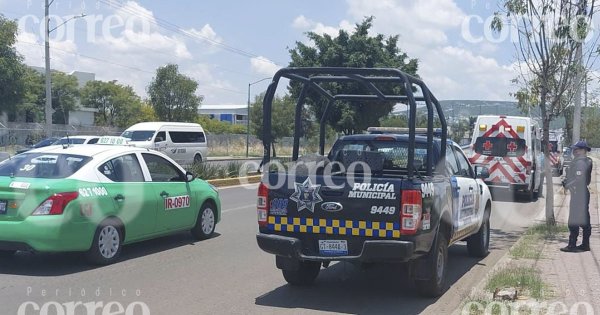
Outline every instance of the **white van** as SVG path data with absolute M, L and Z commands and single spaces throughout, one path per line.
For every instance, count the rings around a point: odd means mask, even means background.
M 207 142 L 205 133 L 201 125 L 194 123 L 164 122 L 144 122 L 133 125 L 123 132 L 121 136 L 129 140 L 129 144 L 134 146 L 152 149 L 163 152 L 178 163 L 186 165 L 194 163 L 199 163 L 206 160 L 208 152 Z
M 537 122 L 528 117 L 485 115 L 477 118 L 471 142 L 472 151 L 469 160 L 474 165 L 481 165 L 487 167 L 490 175 L 485 181 L 489 188 L 493 190 L 503 189 L 523 193 L 530 200 L 537 196 L 542 189 L 543 163 L 543 155 Z

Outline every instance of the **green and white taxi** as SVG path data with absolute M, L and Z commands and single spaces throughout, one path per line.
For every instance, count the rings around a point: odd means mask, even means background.
M 12 157 L 0 163 L 0 256 L 6 257 L 13 254 L 18 250 L 46 252 L 78 251 L 85 252 L 89 261 L 100 264 L 109 264 L 117 260 L 123 245 L 153 238 L 189 229 L 196 239 L 207 239 L 212 235 L 221 217 L 219 195 L 217 189 L 203 180 L 197 178 L 162 153 L 146 149 L 120 145 L 97 145 L 67 146 L 53 146 L 32 150 Z M 122 143 L 110 140 L 100 140 L 99 143 Z

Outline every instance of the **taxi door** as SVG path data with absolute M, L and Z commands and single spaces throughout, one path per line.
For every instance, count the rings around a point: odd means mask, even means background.
M 99 177 L 106 191 L 92 189 L 88 194 L 102 194 L 106 193 L 111 198 L 118 216 L 125 226 L 127 232 L 125 241 L 132 241 L 154 233 L 156 230 L 156 203 L 153 193 L 147 189 L 141 166 L 135 154 L 128 154 L 111 159 L 100 165 L 98 169 L 100 175 Z
M 168 160 L 158 155 L 151 153 L 141 153 L 151 178 L 151 182 L 146 183 L 150 187 L 156 201 L 157 217 L 157 231 L 163 231 L 176 230 L 184 228 L 190 228 L 195 224 L 199 207 L 198 202 L 192 192 L 184 174 L 181 170 Z

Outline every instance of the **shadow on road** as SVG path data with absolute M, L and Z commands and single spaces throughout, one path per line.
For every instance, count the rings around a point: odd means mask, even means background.
M 295 287 L 286 284 L 256 298 L 255 305 L 292 309 L 297 308 L 339 313 L 368 314 L 420 314 L 430 305 L 435 303 L 438 299 L 424 298 L 417 294 L 413 283 L 409 279 L 405 266 L 400 264 L 377 264 L 365 269 L 346 262 L 341 262 L 322 270 L 313 286 L 304 287 Z M 459 243 L 449 248 L 449 259 L 447 271 L 447 287 L 453 285 L 472 268 L 480 263 L 480 259 L 468 256 L 465 245 Z M 281 273 L 281 270 L 273 269 L 273 272 Z
M 88 263 L 85 258 L 83 253 L 74 252 L 64 253 L 44 253 L 18 252 L 15 256 L 2 259 L 0 266 L 0 274 L 4 274 L 47 277 L 68 275 L 103 267 Z M 194 246 L 197 242 L 192 238 L 188 232 L 182 232 L 176 234 L 142 242 L 124 246 L 121 253 L 121 256 L 117 264 L 185 246 Z M 220 233 L 215 233 L 211 239 L 219 237 Z

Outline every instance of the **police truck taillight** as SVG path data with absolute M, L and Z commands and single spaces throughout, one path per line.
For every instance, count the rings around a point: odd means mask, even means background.
M 64 210 L 68 204 L 70 202 L 78 197 L 78 192 L 64 192 L 55 194 L 48 198 L 41 204 L 35 209 L 32 215 L 59 215 L 63 214 Z
M 419 226 L 422 209 L 422 200 L 421 191 L 417 190 L 402 190 L 401 209 L 401 234 L 410 235 L 415 234 L 417 231 Z
M 268 187 L 264 183 L 260 183 L 258 190 L 257 208 L 258 222 L 259 227 L 266 227 L 268 222 L 267 221 L 269 209 L 268 196 Z

